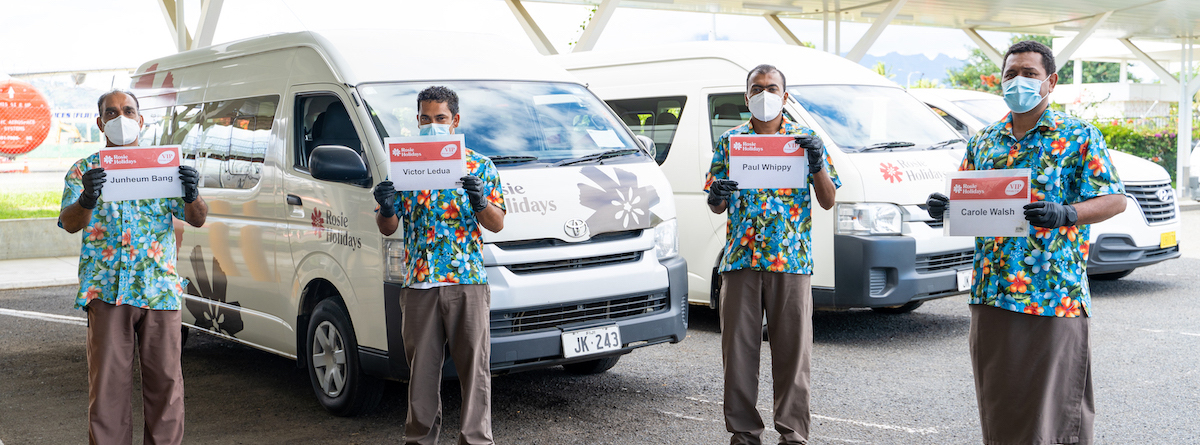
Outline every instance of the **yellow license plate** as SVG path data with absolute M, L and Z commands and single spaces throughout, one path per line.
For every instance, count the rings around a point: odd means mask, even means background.
M 1172 247 L 1177 245 L 1176 232 L 1173 231 L 1160 234 L 1160 248 L 1167 248 Z

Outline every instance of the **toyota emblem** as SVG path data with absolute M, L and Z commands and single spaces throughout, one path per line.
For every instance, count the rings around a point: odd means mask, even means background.
M 1163 188 L 1156 191 L 1155 195 L 1160 202 L 1167 203 L 1171 202 L 1174 194 L 1172 189 L 1168 188 Z
M 581 238 L 587 235 L 589 230 L 586 222 L 581 219 L 570 219 L 564 225 L 564 230 L 567 235 L 573 238 Z

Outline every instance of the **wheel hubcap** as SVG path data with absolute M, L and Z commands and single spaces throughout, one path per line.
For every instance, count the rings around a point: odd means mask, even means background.
M 325 394 L 330 397 L 337 397 L 344 390 L 346 371 L 346 353 L 342 337 L 336 327 L 328 321 L 324 321 L 318 325 L 314 334 L 311 365 L 320 384 Z

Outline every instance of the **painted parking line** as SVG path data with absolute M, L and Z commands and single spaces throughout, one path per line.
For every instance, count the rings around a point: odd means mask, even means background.
M 811 417 L 830 421 L 849 423 L 855 425 L 881 429 L 898 431 L 902 431 L 911 434 L 919 434 L 923 435 L 934 434 L 938 434 L 937 429 L 932 427 L 926 428 L 915 428 L 866 422 L 849 419 L 844 419 L 814 414 L 810 414 Z M 701 398 L 691 397 L 685 397 L 685 399 L 697 402 L 713 404 L 719 405 L 723 405 L 723 402 L 706 400 Z
M 59 323 L 83 326 L 87 326 L 87 319 L 82 317 L 65 316 L 61 315 L 29 311 L 24 311 L 0 308 L 0 315 L 5 315 L 23 318 L 54 322 Z
M 711 419 L 712 420 L 668 411 L 658 410 L 656 409 L 659 413 L 673 417 L 688 420 L 704 422 L 709 422 L 723 424 L 723 420 Z M 869 443 L 860 440 L 836 438 L 827 436 L 818 435 L 810 435 L 810 439 L 818 438 L 828 441 L 833 441 L 837 442 L 862 444 Z M 772 432 L 779 433 L 771 426 L 766 426 L 765 429 Z

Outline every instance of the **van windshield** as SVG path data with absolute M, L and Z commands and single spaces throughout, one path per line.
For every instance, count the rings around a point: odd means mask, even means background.
M 456 132 L 464 134 L 467 147 L 492 159 L 498 166 L 543 164 L 563 161 L 582 162 L 619 157 L 642 157 L 637 144 L 604 104 L 581 85 L 566 83 L 498 81 L 451 81 L 435 83 L 453 89 L 458 94 L 461 120 Z M 420 91 L 434 84 L 427 82 L 405 82 L 407 83 L 363 84 L 359 89 L 381 137 L 405 137 L 419 135 L 416 97 Z
M 857 152 L 875 150 L 899 150 L 945 148 L 961 148 L 960 136 L 946 125 L 922 103 L 899 88 L 880 86 L 850 85 L 820 85 L 816 86 L 794 86 L 789 88 L 790 97 L 813 115 L 817 122 L 844 152 Z
M 1005 118 L 1010 111 L 1008 107 L 1002 98 L 998 97 L 994 99 L 975 99 L 954 101 L 954 104 L 958 106 L 966 112 L 977 119 L 986 126 Z

